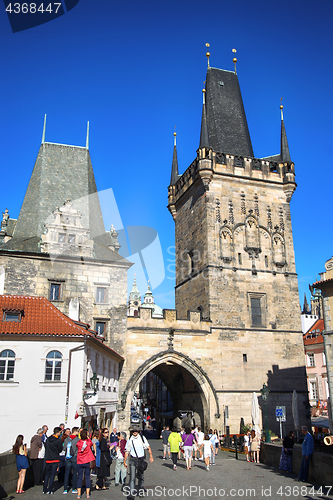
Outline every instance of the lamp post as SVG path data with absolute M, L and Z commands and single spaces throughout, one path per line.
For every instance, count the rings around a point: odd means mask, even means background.
M 271 442 L 270 434 L 268 428 L 268 423 L 267 408 L 267 404 L 269 392 L 269 390 L 265 383 L 264 382 L 262 389 L 260 390 L 262 398 L 264 403 L 265 413 L 265 442 Z
M 90 383 L 91 387 L 94 392 L 94 394 L 96 394 L 98 390 L 99 386 L 99 379 L 96 375 L 96 372 L 94 372 L 92 377 L 90 379 Z

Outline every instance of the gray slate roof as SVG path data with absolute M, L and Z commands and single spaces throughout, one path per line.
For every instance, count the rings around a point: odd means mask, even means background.
M 40 246 L 41 236 L 45 230 L 44 223 L 53 221 L 52 211 L 61 206 L 68 200 L 73 201 L 73 207 L 82 214 L 81 222 L 82 227 L 90 229 L 90 236 L 94 241 L 94 257 L 99 260 L 119 261 L 128 262 L 116 252 L 109 249 L 108 245 L 112 244 L 110 234 L 105 232 L 104 224 L 97 191 L 89 150 L 81 147 L 49 143 L 43 143 L 40 148 L 16 225 L 12 239 L 3 245 L 0 249 L 30 252 L 40 252 Z
M 253 151 L 244 108 L 237 75 L 233 72 L 210 67 L 207 71 L 206 82 L 206 112 L 209 140 L 209 145 L 214 151 L 227 153 L 237 155 L 253 157 Z

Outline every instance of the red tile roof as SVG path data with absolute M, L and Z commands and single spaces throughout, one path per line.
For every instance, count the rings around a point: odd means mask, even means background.
M 323 343 L 324 341 L 322 334 L 322 332 L 324 329 L 324 320 L 322 319 L 318 319 L 312 327 L 303 335 L 303 339 L 304 345 L 311 345 Z
M 85 336 L 83 335 L 94 336 L 88 330 L 75 324 L 75 322 L 61 312 L 51 303 L 44 297 L 4 295 L 0 295 L 0 333 L 4 334 L 19 334 L 24 335 L 28 334 L 43 335 L 72 336 Z M 4 321 L 4 311 L 23 311 L 22 317 L 20 322 L 10 321 Z

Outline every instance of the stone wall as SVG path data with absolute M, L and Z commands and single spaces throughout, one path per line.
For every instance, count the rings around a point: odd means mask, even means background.
M 332 477 L 333 455 L 320 452 L 314 452 L 310 461 L 309 472 L 309 482 L 324 486 L 332 484 Z M 278 469 L 281 453 L 282 446 L 278 445 L 266 443 L 262 443 L 260 451 L 260 462 Z M 293 449 L 292 466 L 292 470 L 294 474 L 298 474 L 302 460 L 302 452 L 301 445 L 296 444 Z
M 16 491 L 18 475 L 16 464 L 16 456 L 12 453 L 6 453 L 0 454 L 0 499 L 4 498 Z M 24 485 L 24 489 L 33 486 L 33 473 L 31 465 L 26 473 L 26 477 Z

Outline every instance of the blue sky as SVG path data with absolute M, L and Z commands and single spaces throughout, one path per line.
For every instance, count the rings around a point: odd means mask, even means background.
M 118 213 L 114 215 L 125 226 L 146 226 L 157 231 L 164 258 L 165 278 L 154 290 L 155 300 L 161 307 L 174 307 L 172 248 L 174 244 L 174 223 L 166 207 L 173 146 L 173 131 L 176 124 L 179 166 L 181 174 L 195 158 L 200 134 L 202 87 L 206 71 L 205 43 L 210 42 L 211 66 L 233 70 L 231 48 L 237 48 L 237 68 L 255 156 L 260 157 L 278 153 L 280 145 L 280 97 L 284 97 L 284 117 L 292 159 L 295 163 L 297 187 L 291 205 L 295 252 L 301 299 L 317 276 L 333 253 L 331 208 L 332 108 L 332 33 L 331 24 L 333 9 L 331 1 L 312 2 L 306 1 L 213 1 L 204 3 L 194 0 L 159 2 L 145 1 L 80 0 L 77 6 L 60 18 L 35 28 L 13 34 L 4 9 L 0 6 L 0 41 L 2 48 L 2 131 L 0 138 L 2 157 L 2 190 L 0 211 L 8 207 L 11 217 L 17 218 L 40 145 L 44 113 L 47 113 L 46 141 L 78 145 L 85 145 L 86 123 L 90 120 L 90 149 L 98 190 L 112 190 Z M 163 272 L 158 268 L 155 283 L 163 279 Z

